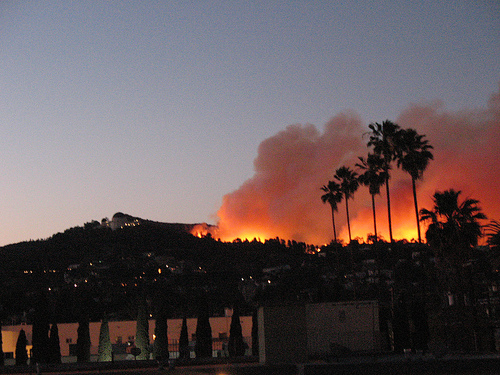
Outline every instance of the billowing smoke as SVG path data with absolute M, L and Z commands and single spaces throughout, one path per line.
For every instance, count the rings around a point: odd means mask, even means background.
M 224 240 L 280 237 L 315 244 L 329 243 L 333 237 L 330 206 L 321 202 L 321 187 L 333 178 L 336 169 L 344 165 L 354 168 L 359 156 L 366 156 L 368 150 L 366 146 L 368 126 L 354 113 L 345 111 L 329 121 L 321 132 L 313 125 L 292 125 L 261 143 L 254 164 L 255 174 L 237 190 L 225 196 L 218 212 L 219 222 L 219 236 Z M 432 208 L 432 196 L 436 190 L 443 191 L 451 188 L 462 191 L 462 199 L 470 197 L 480 200 L 482 209 L 490 219 L 500 219 L 499 175 L 500 151 L 500 94 L 496 93 L 491 98 L 485 108 L 451 112 L 438 102 L 410 105 L 395 121 L 403 128 L 415 128 L 419 134 L 425 134 L 433 148 L 434 158 L 418 185 L 419 208 Z M 391 177 L 391 202 L 394 239 L 416 239 L 416 226 L 410 176 L 394 167 Z M 370 197 L 366 187 L 360 187 L 349 204 L 352 231 L 353 237 L 367 238 L 367 233 L 373 233 L 373 223 Z M 376 198 L 378 233 L 388 240 L 386 197 L 384 191 Z M 339 237 L 347 242 L 345 203 L 343 200 L 335 216 Z

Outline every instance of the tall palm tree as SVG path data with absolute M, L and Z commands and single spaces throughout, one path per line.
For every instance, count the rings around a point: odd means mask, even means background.
M 373 153 L 380 156 L 384 161 L 383 167 L 386 174 L 386 181 L 385 181 L 387 201 L 389 230 L 390 240 L 393 243 L 392 224 L 389 188 L 389 182 L 390 176 L 389 171 L 391 167 L 391 163 L 396 159 L 396 145 L 395 140 L 397 136 L 397 133 L 400 129 L 399 125 L 387 120 L 382 123 L 373 123 L 369 125 L 370 133 L 369 131 L 370 137 L 367 146 L 369 147 L 373 147 Z
M 416 132 L 416 130 L 409 128 L 411 129 L 403 129 L 397 132 L 396 142 L 397 164 L 404 171 L 410 174 L 412 181 L 413 198 L 414 202 L 417 227 L 418 237 L 419 244 L 421 241 L 421 234 L 419 220 L 419 214 L 416 190 L 416 181 L 422 178 L 423 173 L 432 159 L 433 161 L 433 153 L 429 150 L 434 149 L 425 138 L 425 135 L 421 135 Z
M 349 241 L 352 242 L 351 233 L 349 213 L 348 200 L 352 197 L 354 193 L 359 187 L 359 183 L 357 177 L 357 173 L 348 167 L 344 166 L 336 170 L 336 174 L 334 176 L 340 183 L 340 189 L 344 195 L 345 200 L 346 204 L 346 210 L 348 229 L 349 237 Z
M 359 177 L 359 183 L 369 187 L 369 191 L 372 199 L 372 207 L 374 227 L 374 233 L 375 241 L 377 241 L 378 237 L 376 221 L 375 196 L 376 195 L 380 194 L 380 188 L 386 181 L 387 177 L 387 173 L 384 167 L 384 160 L 378 155 L 369 153 L 366 159 L 359 157 L 360 163 L 355 164 L 357 167 L 364 171 Z
M 342 201 L 343 197 L 343 193 L 340 189 L 340 185 L 334 181 L 329 181 L 327 185 L 320 188 L 326 193 L 321 196 L 322 203 L 329 203 L 331 207 L 332 215 L 332 219 L 334 238 L 334 242 L 337 242 L 336 228 L 335 223 L 335 212 L 338 211 L 338 204 Z

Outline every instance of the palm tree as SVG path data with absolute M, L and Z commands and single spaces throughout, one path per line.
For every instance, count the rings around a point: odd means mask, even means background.
M 435 253 L 437 272 L 437 286 L 443 301 L 443 306 L 450 305 L 454 308 L 443 310 L 440 315 L 443 320 L 440 324 L 446 331 L 444 338 L 451 337 L 459 332 L 466 337 L 461 342 L 447 343 L 462 348 L 471 349 L 473 344 L 477 349 L 477 318 L 474 306 L 476 302 L 473 283 L 474 277 L 471 259 L 473 248 L 478 244 L 478 239 L 482 234 L 482 226 L 479 221 L 487 218 L 478 206 L 479 201 L 469 198 L 459 203 L 459 196 L 462 192 L 451 189 L 443 192 L 436 192 L 433 197 L 434 205 L 433 210 L 420 209 L 420 220 L 430 222 L 426 234 L 427 241 Z
M 383 168 L 386 174 L 386 179 L 385 184 L 386 188 L 388 215 L 389 229 L 390 241 L 393 242 L 392 228 L 392 224 L 389 188 L 389 182 L 390 176 L 389 171 L 391 167 L 391 163 L 396 159 L 396 147 L 395 139 L 400 128 L 399 125 L 387 120 L 382 123 L 373 123 L 368 126 L 371 131 L 369 141 L 367 144 L 368 147 L 373 147 L 373 152 L 384 160 Z
M 340 189 L 340 185 L 334 181 L 329 181 L 327 185 L 320 188 L 326 193 L 320 197 L 323 203 L 329 203 L 331 207 L 332 214 L 332 218 L 334 237 L 334 242 L 337 242 L 335 222 L 335 212 L 338 211 L 338 203 L 340 203 L 343 197 L 343 193 Z
M 496 220 L 493 220 L 486 226 L 488 230 L 488 243 L 493 249 L 497 249 L 500 248 L 500 222 Z
M 349 214 L 348 200 L 352 197 L 354 192 L 358 189 L 359 185 L 356 172 L 352 170 L 348 167 L 343 166 L 336 170 L 334 177 L 336 179 L 340 182 L 340 189 L 344 196 L 346 204 L 346 210 L 348 229 L 349 237 L 349 241 L 352 242 Z
M 430 150 L 433 149 L 428 140 L 424 139 L 426 135 L 419 135 L 416 130 L 409 128 L 411 129 L 403 129 L 397 132 L 396 142 L 397 146 L 396 150 L 397 156 L 397 165 L 404 171 L 410 174 L 412 181 L 412 186 L 418 236 L 419 243 L 421 243 L 421 234 L 419 222 L 419 214 L 416 190 L 416 181 L 422 178 L 423 172 L 427 167 L 430 160 L 433 160 L 433 155 Z
M 364 171 L 359 177 L 359 183 L 369 187 L 369 191 L 371 195 L 374 226 L 374 236 L 376 242 L 378 238 L 376 220 L 375 195 L 380 194 L 380 189 L 387 179 L 387 173 L 384 168 L 384 161 L 378 154 L 368 154 L 367 158 L 359 157 L 360 162 L 355 165 Z
M 455 257 L 462 258 L 464 254 L 456 254 L 456 250 L 468 250 L 477 245 L 478 239 L 482 234 L 482 226 L 479 221 L 487 218 L 478 206 L 479 201 L 474 199 L 467 199 L 460 203 L 458 199 L 461 192 L 452 189 L 442 192 L 436 192 L 433 197 L 434 202 L 434 206 L 432 211 L 425 209 L 420 209 L 420 221 L 430 221 L 426 234 L 426 238 L 428 242 L 433 248 L 439 252 L 437 256 L 444 257 Z

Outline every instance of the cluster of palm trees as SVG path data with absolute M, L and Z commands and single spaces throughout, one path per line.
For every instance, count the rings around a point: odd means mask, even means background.
M 400 168 L 411 176 L 418 236 L 418 241 L 421 242 L 420 222 L 416 191 L 416 181 L 421 178 L 430 161 L 433 160 L 432 147 L 424 135 L 418 134 L 416 130 L 410 128 L 404 129 L 391 121 L 387 120 L 381 123 L 373 123 L 369 125 L 369 138 L 367 145 L 370 151 L 366 157 L 359 157 L 359 162 L 355 165 L 359 171 L 354 170 L 347 166 L 343 166 L 337 169 L 333 179 L 321 188 L 324 193 L 321 197 L 323 203 L 327 203 L 331 206 L 334 237 L 334 241 L 337 242 L 337 236 L 335 224 L 335 213 L 338 209 L 338 204 L 344 199 L 346 204 L 346 208 L 349 242 L 352 242 L 348 202 L 361 185 L 368 186 L 372 199 L 372 204 L 374 228 L 374 241 L 378 239 L 376 220 L 375 198 L 385 184 L 386 190 L 389 231 L 390 241 L 393 242 L 389 180 L 390 182 L 390 171 L 394 163 Z

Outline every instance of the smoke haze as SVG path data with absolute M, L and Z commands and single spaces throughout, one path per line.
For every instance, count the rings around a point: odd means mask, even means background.
M 333 237 L 330 205 L 322 203 L 320 188 L 333 178 L 336 169 L 344 165 L 354 168 L 359 156 L 366 156 L 369 150 L 366 146 L 368 127 L 355 112 L 343 112 L 331 119 L 320 132 L 315 125 L 293 125 L 260 143 L 254 164 L 255 174 L 237 190 L 225 196 L 218 212 L 219 237 L 225 240 L 281 237 L 319 245 L 330 242 Z M 425 134 L 433 148 L 434 159 L 424 173 L 423 179 L 417 182 L 418 207 L 432 209 L 432 196 L 436 190 L 443 191 L 451 188 L 462 191 L 461 199 L 472 198 L 480 200 L 480 205 L 489 219 L 500 219 L 500 200 L 498 196 L 500 151 L 500 94 L 494 93 L 484 108 L 449 111 L 439 102 L 412 104 L 394 121 L 404 128 L 415 128 L 419 134 Z M 410 176 L 394 167 L 391 176 L 391 205 L 394 239 L 411 239 L 417 238 Z M 373 223 L 370 196 L 366 187 L 361 186 L 349 202 L 352 236 L 366 239 L 368 233 L 373 233 Z M 388 232 L 385 188 L 376 199 L 378 232 L 386 239 L 390 238 Z M 347 242 L 345 202 L 341 201 L 335 217 L 338 237 Z M 378 123 L 386 119 L 373 119 Z

